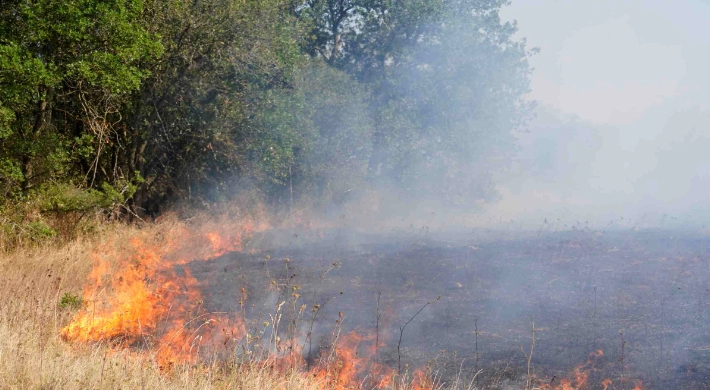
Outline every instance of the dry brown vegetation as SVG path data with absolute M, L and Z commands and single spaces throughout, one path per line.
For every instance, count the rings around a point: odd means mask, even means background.
M 68 323 L 76 310 L 70 306 L 63 307 L 60 303 L 66 293 L 80 296 L 87 274 L 91 267 L 90 252 L 99 241 L 124 239 L 136 233 L 138 229 L 121 226 L 108 228 L 105 232 L 93 238 L 81 238 L 61 246 L 17 250 L 0 255 L 0 271 L 2 275 L 0 290 L 2 301 L 0 308 L 0 389 L 35 389 L 138 388 L 161 389 L 187 388 L 192 389 L 224 388 L 257 389 L 273 388 L 304 389 L 316 388 L 305 376 L 295 371 L 271 373 L 266 366 L 252 365 L 233 366 L 229 370 L 216 364 L 178 367 L 169 373 L 161 371 L 150 354 L 137 354 L 126 350 L 117 351 L 104 344 L 85 345 L 68 343 L 61 339 L 59 330 Z M 147 228 L 155 235 L 169 227 L 170 221 Z

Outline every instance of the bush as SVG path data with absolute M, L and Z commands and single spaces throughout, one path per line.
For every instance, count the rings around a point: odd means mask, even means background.
M 0 251 L 23 247 L 47 244 L 51 241 L 64 242 L 96 231 L 101 221 L 117 219 L 125 208 L 126 199 L 132 195 L 136 186 L 126 182 L 118 189 L 107 184 L 103 186 L 103 191 L 82 188 L 71 183 L 45 185 L 24 196 L 4 200 L 0 205 Z
M 60 308 L 65 309 L 69 308 L 72 309 L 78 309 L 82 306 L 83 302 L 82 298 L 69 292 L 65 292 L 65 293 L 60 300 L 59 305 Z

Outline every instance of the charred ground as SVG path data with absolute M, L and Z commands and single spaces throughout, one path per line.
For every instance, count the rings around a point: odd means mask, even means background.
M 600 232 L 585 230 L 558 232 L 508 233 L 475 231 L 446 235 L 417 229 L 375 237 L 336 228 L 303 234 L 280 230 L 253 238 L 251 254 L 231 253 L 207 262 L 194 262 L 190 268 L 202 287 L 207 311 L 243 311 L 253 322 L 268 318 L 280 301 L 294 299 L 308 307 L 299 321 L 305 330 L 312 320 L 312 306 L 320 305 L 313 328 L 311 360 L 328 345 L 342 313 L 342 333 L 353 330 L 370 335 L 379 334 L 379 361 L 396 368 L 400 357 L 403 367 L 418 367 L 429 362 L 448 382 L 460 373 L 468 378 L 481 369 L 477 382 L 482 387 L 504 387 L 525 382 L 527 354 L 530 349 L 533 320 L 536 331 L 531 366 L 538 384 L 554 384 L 587 361 L 591 352 L 604 351 L 583 368 L 589 376 L 589 388 L 601 388 L 605 377 L 614 381 L 611 388 L 634 387 L 632 379 L 642 380 L 646 388 L 705 389 L 710 381 L 710 301 L 710 239 L 699 233 L 657 230 Z M 399 355 L 397 349 L 401 327 L 428 302 L 432 302 L 404 329 Z M 277 286 L 285 286 L 299 295 L 285 295 Z M 308 355 L 309 341 L 303 335 L 304 354 Z

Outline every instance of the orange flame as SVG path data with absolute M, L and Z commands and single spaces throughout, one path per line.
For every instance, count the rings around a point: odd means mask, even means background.
M 341 338 L 334 350 L 335 354 L 334 358 L 311 371 L 311 375 L 316 378 L 322 389 L 342 390 L 366 387 L 364 388 L 382 389 L 391 387 L 397 378 L 396 370 L 377 362 L 377 347 L 374 343 L 375 339 L 373 335 L 365 336 L 354 331 Z M 413 372 L 411 386 L 412 390 L 430 390 L 434 387 L 432 381 L 424 371 L 420 369 Z
M 560 380 L 558 384 L 543 384 L 538 387 L 539 389 L 550 390 L 577 390 L 590 388 L 589 379 L 589 374 L 591 370 L 593 370 L 597 359 L 604 355 L 602 350 L 598 350 L 591 353 L 585 363 L 575 367 L 569 376 Z M 601 381 L 601 385 L 604 390 L 610 389 L 613 382 L 611 379 L 607 378 Z M 631 390 L 644 390 L 641 380 L 633 380 L 635 387 Z
M 374 338 L 361 335 L 354 331 L 341 338 L 334 350 L 335 354 L 335 358 L 324 365 L 314 370 L 313 376 L 328 389 L 341 390 L 351 388 L 362 375 L 369 371 L 375 375 L 371 379 L 377 382 L 380 387 L 388 384 L 393 371 L 386 367 L 381 366 L 375 362 L 375 345 L 365 348 L 361 348 L 360 345 L 363 341 L 370 342 Z
M 412 389 L 415 390 L 430 390 L 434 388 L 434 384 L 430 377 L 421 369 L 418 369 L 413 372 L 413 376 Z
M 157 360 L 164 368 L 178 361 L 192 361 L 203 346 L 214 346 L 227 340 L 240 338 L 244 333 L 244 323 L 238 318 L 230 321 L 222 315 L 206 313 L 202 307 L 202 296 L 197 281 L 186 266 L 190 261 L 214 259 L 228 252 L 242 250 L 244 240 L 256 230 L 266 228 L 249 220 L 238 224 L 228 223 L 202 234 L 201 229 L 178 224 L 160 235 L 152 235 L 148 232 L 143 232 L 131 238 L 129 247 L 122 247 L 111 242 L 99 247 L 92 255 L 94 265 L 88 276 L 88 283 L 83 294 L 84 301 L 88 303 L 60 333 L 65 339 L 84 342 L 110 340 L 118 346 L 152 345 L 157 348 Z
M 603 350 L 598 350 L 591 353 L 585 363 L 575 367 L 571 374 L 566 378 L 559 379 L 559 383 L 544 384 L 539 387 L 540 389 L 553 390 L 574 390 L 588 387 L 589 370 L 593 368 L 596 361 L 599 357 L 603 356 Z
M 607 378 L 601 382 L 601 383 L 603 387 L 603 390 L 607 390 L 613 383 L 611 379 Z

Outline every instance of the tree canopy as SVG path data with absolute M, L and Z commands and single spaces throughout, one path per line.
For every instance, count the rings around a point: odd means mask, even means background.
M 132 215 L 157 213 L 163 205 L 176 201 L 217 201 L 248 183 L 273 204 L 284 206 L 305 198 L 330 199 L 357 187 L 388 188 L 422 197 L 435 197 L 460 206 L 495 196 L 492 175 L 507 165 L 513 146 L 512 132 L 524 125 L 531 111 L 524 99 L 529 87 L 529 51 L 522 40 L 515 40 L 516 24 L 502 22 L 498 13 L 505 0 L 66 0 L 10 0 L 0 3 L 0 195 L 12 201 L 69 188 L 74 200 L 51 201 L 54 210 L 72 210 L 114 204 Z

